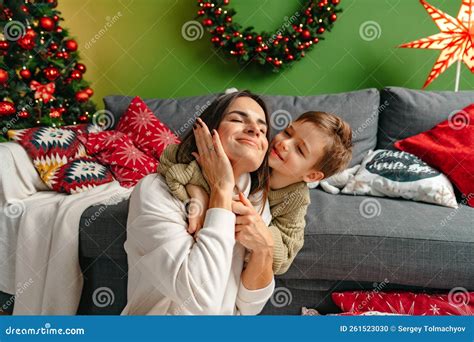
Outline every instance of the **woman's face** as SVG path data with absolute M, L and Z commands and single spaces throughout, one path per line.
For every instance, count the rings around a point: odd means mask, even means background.
M 237 97 L 230 105 L 227 109 L 223 119 L 220 124 L 217 130 L 224 149 L 231 163 L 234 167 L 238 164 L 240 168 L 246 172 L 251 172 L 255 171 L 261 166 L 268 148 L 268 141 L 266 137 L 266 133 L 268 128 L 264 111 L 256 101 L 248 97 Z

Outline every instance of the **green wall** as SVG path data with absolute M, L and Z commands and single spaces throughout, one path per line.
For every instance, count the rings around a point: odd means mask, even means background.
M 344 12 L 340 14 L 332 32 L 325 34 L 326 39 L 291 68 L 277 74 L 262 72 L 254 67 L 240 68 L 235 62 L 215 53 L 211 45 L 209 33 L 205 32 L 202 39 L 190 42 L 181 37 L 181 28 L 184 23 L 194 19 L 197 8 L 195 0 L 59 0 L 58 8 L 62 13 L 65 20 L 63 24 L 78 41 L 82 58 L 88 69 L 85 78 L 91 82 L 96 94 L 93 98 L 100 106 L 102 97 L 109 94 L 139 95 L 145 98 L 154 97 L 180 97 L 221 91 L 227 87 L 248 88 L 256 92 L 269 94 L 308 95 L 347 91 L 369 87 L 400 86 L 412 88 L 421 88 L 439 54 L 437 50 L 396 49 L 399 44 L 437 33 L 438 29 L 418 0 L 340 0 Z M 303 1 L 273 0 L 262 1 L 250 0 L 232 0 L 230 5 L 237 11 L 236 20 L 247 26 L 253 25 L 257 30 L 275 30 L 282 24 L 284 17 L 293 14 Z M 428 90 L 454 90 L 455 69 L 454 65 L 429 86 Z M 380 37 L 370 41 L 362 39 L 358 29 L 366 21 L 376 21 L 380 27 Z M 432 4 L 453 16 L 457 15 L 462 0 L 428 0 Z M 460 89 L 474 89 L 474 77 L 463 64 L 461 78 Z M 112 23 L 114 15 L 117 19 L 95 43 L 90 43 L 93 37 L 106 27 L 107 20 Z

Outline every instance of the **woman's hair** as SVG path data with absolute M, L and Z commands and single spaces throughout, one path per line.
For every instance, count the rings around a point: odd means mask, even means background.
M 323 131 L 328 136 L 329 141 L 325 147 L 323 155 L 315 166 L 316 168 L 324 173 L 324 177 L 327 178 L 335 174 L 344 170 L 348 165 L 352 157 L 352 132 L 349 124 L 336 115 L 324 112 L 312 111 L 304 113 L 295 120 L 299 122 L 311 122 Z
M 264 111 L 267 124 L 270 128 L 270 122 L 268 111 L 265 102 L 257 95 L 247 90 L 243 90 L 227 94 L 221 95 L 210 104 L 202 113 L 200 117 L 208 127 L 210 132 L 214 129 L 218 130 L 220 124 L 226 115 L 226 111 L 235 99 L 242 97 L 249 97 L 258 103 Z M 269 168 L 268 163 L 269 151 L 267 149 L 261 166 L 255 171 L 250 173 L 251 179 L 251 185 L 250 194 L 255 194 L 262 190 L 262 196 L 259 196 L 258 203 L 254 203 L 254 205 L 260 204 L 263 212 L 264 204 L 266 202 L 269 189 Z M 177 162 L 187 164 L 195 159 L 191 154 L 193 152 L 198 152 L 193 130 L 191 130 L 182 138 L 177 153 Z M 266 138 L 270 143 L 270 130 L 271 129 L 267 129 Z

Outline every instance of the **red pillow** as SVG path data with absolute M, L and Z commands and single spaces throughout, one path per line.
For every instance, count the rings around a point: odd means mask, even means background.
M 430 130 L 397 142 L 393 145 L 400 150 L 414 154 L 431 166 L 437 169 L 446 175 L 462 193 L 469 206 L 474 207 L 474 103 L 467 107 L 436 126 Z
M 131 102 L 127 110 L 118 123 L 116 130 L 128 134 L 129 136 L 137 147 L 148 155 L 153 157 L 158 160 L 165 147 L 170 144 L 178 144 L 180 139 L 166 126 L 159 120 L 142 100 L 141 98 L 137 96 Z
M 156 172 L 158 161 L 147 155 L 136 147 L 128 135 L 115 131 L 104 131 L 106 132 L 93 133 L 89 134 L 87 142 L 85 144 L 87 152 L 94 156 L 103 164 L 109 166 L 113 174 L 123 187 L 132 187 L 142 178 L 150 173 Z
M 114 180 L 111 172 L 106 166 L 102 165 L 91 157 L 82 157 L 74 160 L 55 169 L 52 173 L 52 190 L 59 192 L 63 192 L 72 194 L 88 190 L 99 185 L 111 182 Z
M 386 292 L 364 291 L 355 291 L 335 292 L 331 295 L 334 302 L 343 312 L 360 313 L 370 311 L 375 311 L 389 313 L 412 315 L 471 315 L 474 311 L 474 292 L 468 292 L 462 288 L 455 288 L 448 294 L 432 294 L 405 292 Z

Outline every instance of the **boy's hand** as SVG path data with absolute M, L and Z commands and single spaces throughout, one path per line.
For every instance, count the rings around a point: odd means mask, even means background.
M 188 213 L 188 233 L 196 235 L 203 225 L 205 217 L 206 212 L 208 208 L 209 202 L 209 196 L 206 191 L 199 186 L 188 184 L 186 187 L 187 192 L 190 198 L 191 198 Z

